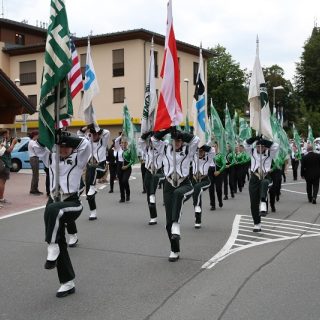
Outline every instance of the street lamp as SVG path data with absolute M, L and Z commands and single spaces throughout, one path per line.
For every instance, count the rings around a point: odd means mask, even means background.
M 280 85 L 281 86 L 273 87 L 273 114 L 276 114 L 277 109 L 276 111 L 275 100 L 275 91 L 278 90 L 284 90 L 284 87 Z
M 14 137 L 18 136 L 17 135 L 16 126 L 16 116 L 15 114 L 14 121 Z M 19 87 L 20 85 L 20 79 L 18 78 L 17 77 L 14 81 L 16 86 Z
M 187 93 L 187 115 L 186 113 L 187 117 L 187 121 L 189 121 L 189 102 L 188 87 L 189 79 L 187 78 L 185 78 L 184 81 L 186 83 Z M 186 123 L 185 127 L 188 127 L 189 129 L 189 122 L 188 124 Z

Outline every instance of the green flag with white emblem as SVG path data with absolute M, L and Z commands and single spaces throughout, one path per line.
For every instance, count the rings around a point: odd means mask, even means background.
M 308 139 L 307 139 L 309 144 L 312 144 L 313 148 L 314 146 L 314 140 L 313 131 L 311 125 L 308 125 Z
M 72 67 L 72 63 L 70 47 L 70 35 L 68 25 L 67 15 L 64 0 L 51 0 L 50 23 L 48 30 L 45 51 L 43 72 L 40 97 L 39 112 L 39 141 L 51 150 L 55 142 L 55 130 L 58 126 L 56 122 L 55 110 L 58 102 L 59 104 L 59 120 L 66 119 L 73 115 L 73 111 L 69 85 L 67 81 L 67 75 Z

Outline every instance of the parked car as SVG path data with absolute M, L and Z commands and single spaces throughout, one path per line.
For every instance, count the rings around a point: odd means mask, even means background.
M 11 171 L 13 172 L 17 172 L 21 169 L 31 169 L 29 158 L 28 148 L 28 144 L 31 138 L 27 137 L 23 137 L 20 142 L 16 144 L 11 154 L 12 162 L 12 166 Z M 45 168 L 41 160 L 40 163 L 39 168 L 41 169 Z

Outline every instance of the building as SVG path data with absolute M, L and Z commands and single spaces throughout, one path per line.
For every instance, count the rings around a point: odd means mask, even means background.
M 148 68 L 152 36 L 154 38 L 156 87 L 159 93 L 161 86 L 161 79 L 159 75 L 163 57 L 165 37 L 159 34 L 143 29 L 136 29 L 127 31 L 92 36 L 90 37 L 91 53 L 100 89 L 100 93 L 93 102 L 99 125 L 108 128 L 114 136 L 122 128 L 122 112 L 125 99 L 135 124 L 139 127 L 144 103 L 146 73 Z M 41 80 L 45 47 L 46 30 L 26 24 L 0 18 L 0 45 L 2 49 L 0 60 L 0 66 L 12 80 L 20 78 L 20 89 L 36 106 L 39 102 Z M 186 114 L 188 107 L 191 114 L 192 100 L 198 68 L 199 48 L 183 42 L 177 41 L 178 56 L 180 67 L 181 95 L 184 113 Z M 74 40 L 80 58 L 83 75 L 86 57 L 87 37 L 82 37 Z M 74 109 L 74 117 L 72 123 L 74 129 L 84 125 L 78 114 L 81 97 L 79 93 L 73 101 Z M 37 127 L 37 113 L 35 115 L 28 117 L 27 123 L 30 128 Z M 204 63 L 206 75 L 207 59 L 212 55 L 209 51 L 203 50 Z M 16 122 L 20 127 L 21 119 Z

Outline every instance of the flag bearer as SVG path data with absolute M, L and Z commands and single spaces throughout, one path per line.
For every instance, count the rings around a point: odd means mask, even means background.
M 281 186 L 282 172 L 282 168 L 283 162 L 280 162 L 272 161 L 272 167 L 271 165 L 270 175 L 272 180 L 272 184 L 269 190 L 270 207 L 272 212 L 276 212 L 275 203 L 276 200 L 279 201 Z
M 215 153 L 215 149 L 207 145 L 204 145 L 199 148 L 198 153 L 194 155 L 194 158 L 192 162 L 193 176 L 192 182 L 194 190 L 193 197 L 193 202 L 195 213 L 195 228 L 197 229 L 201 228 L 202 208 L 202 192 L 206 190 L 210 187 L 210 180 L 208 176 L 208 171 L 211 164 L 212 164 Z
M 270 174 L 271 164 L 273 159 L 278 151 L 279 145 L 271 141 L 266 140 L 261 137 L 253 137 L 248 139 L 243 143 L 246 151 L 251 157 L 251 175 L 249 183 L 249 189 L 251 208 L 251 213 L 253 218 L 254 224 L 253 232 L 261 232 L 261 214 L 266 214 L 267 210 L 267 205 L 266 203 L 267 199 L 268 185 L 272 182 Z M 252 144 L 256 141 L 255 145 Z
M 200 138 L 191 134 L 185 133 L 177 131 L 174 126 L 171 130 L 171 136 L 175 143 L 175 158 L 174 160 L 173 144 L 163 145 L 166 143 L 160 139 L 169 132 L 166 130 L 155 133 L 152 138 L 152 142 L 159 153 L 163 147 L 164 149 L 163 157 L 164 173 L 166 178 L 164 186 L 164 201 L 166 213 L 166 227 L 171 246 L 171 252 L 169 256 L 169 261 L 174 262 L 179 259 L 180 247 L 180 225 L 183 205 L 191 196 L 193 192 L 193 187 L 189 177 L 190 164 L 196 152 Z M 173 166 L 175 162 L 175 169 Z
M 96 180 L 102 178 L 106 171 L 106 156 L 110 132 L 105 129 L 96 128 L 92 123 L 91 125 L 83 127 L 78 133 L 79 137 L 80 136 L 86 137 L 91 147 L 91 156 L 86 167 L 85 177 L 85 181 L 87 200 L 89 205 L 90 213 L 89 220 L 97 220 L 97 214 L 95 196 L 97 192 L 96 185 Z
M 77 233 L 75 221 L 79 216 L 83 209 L 79 196 L 80 179 L 84 169 L 90 156 L 90 143 L 85 139 L 74 136 L 66 132 L 60 132 L 57 136 L 57 142 L 60 146 L 59 177 L 59 187 L 56 183 L 56 153 L 50 151 L 38 143 L 34 148 L 36 153 L 43 162 L 45 166 L 49 168 L 50 178 L 50 196 L 46 206 L 44 214 L 45 230 L 45 239 L 48 244 L 47 253 L 47 257 L 45 265 L 45 269 L 52 269 L 57 267 L 58 277 L 61 285 L 56 295 L 58 297 L 64 297 L 75 292 L 75 286 L 74 281 L 75 275 L 70 258 L 68 254 L 65 233 L 65 225 L 67 225 L 68 230 L 73 229 L 73 234 Z M 59 199 L 55 199 L 56 189 L 58 186 L 59 188 Z
M 225 156 L 219 151 L 218 144 L 215 144 L 215 152 L 216 152 L 212 163 L 209 169 L 208 174 L 211 181 L 211 184 L 209 188 L 209 192 L 211 209 L 209 210 L 215 210 L 216 208 L 215 193 L 216 192 L 218 200 L 218 204 L 221 209 L 223 207 L 222 192 L 222 188 L 224 176 L 224 171 L 226 167 L 226 165 Z
M 236 163 L 235 154 L 233 150 L 231 148 L 230 144 L 227 145 L 226 164 L 226 168 L 224 172 L 224 200 L 228 200 L 228 186 L 230 189 L 230 193 L 232 198 L 234 198 L 235 188 L 234 186 L 235 182 L 235 167 L 234 167 Z
M 164 179 L 164 175 L 162 169 L 162 162 L 164 147 L 164 145 L 161 146 L 159 150 L 155 149 L 152 144 L 151 140 L 148 141 L 148 137 L 152 136 L 152 132 L 149 132 L 142 134 L 139 140 L 139 144 L 140 148 L 144 155 L 145 159 L 145 166 L 146 170 L 144 180 L 144 185 L 146 189 L 147 199 L 149 209 L 150 217 L 149 225 L 153 225 L 157 224 L 157 216 L 156 199 L 155 195 L 159 182 Z

